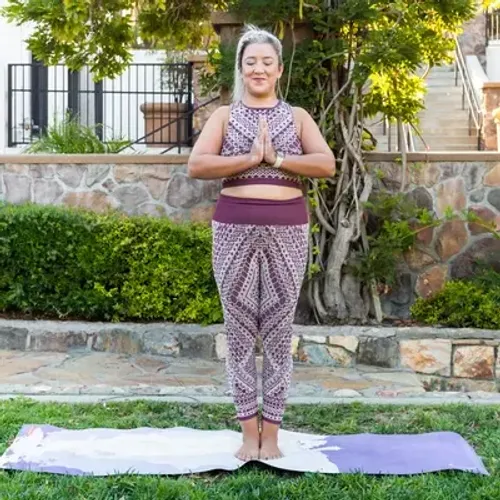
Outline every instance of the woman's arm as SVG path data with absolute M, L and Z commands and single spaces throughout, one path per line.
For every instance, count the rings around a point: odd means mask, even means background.
M 301 141 L 304 155 L 285 155 L 281 168 L 290 172 L 310 178 L 324 178 L 334 176 L 336 170 L 335 157 L 333 153 L 323 137 L 319 128 L 308 112 L 301 108 L 294 108 L 294 114 L 298 122 Z
M 226 157 L 220 155 L 224 134 L 225 125 L 228 115 L 228 106 L 223 106 L 214 111 L 203 127 L 202 131 L 195 144 L 188 160 L 188 173 L 190 177 L 201 179 L 216 179 L 223 178 L 236 173 L 242 172 L 256 165 L 255 159 L 251 153 L 246 155 Z

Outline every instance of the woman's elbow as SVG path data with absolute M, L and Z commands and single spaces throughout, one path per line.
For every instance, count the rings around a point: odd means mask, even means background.
M 325 164 L 324 169 L 324 177 L 334 177 L 336 172 L 336 160 L 334 156 L 332 155 Z
M 196 158 L 190 157 L 188 161 L 187 168 L 188 176 L 191 178 L 199 178 L 199 166 L 197 160 L 196 162 Z

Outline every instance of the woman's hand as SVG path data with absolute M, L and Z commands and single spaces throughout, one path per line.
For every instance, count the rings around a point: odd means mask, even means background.
M 268 164 L 273 166 L 276 161 L 277 155 L 272 143 L 271 138 L 268 127 L 267 121 L 264 120 L 263 124 L 264 140 L 264 161 Z
M 252 167 L 260 164 L 264 159 L 264 153 L 265 149 L 264 142 L 265 138 L 264 133 L 265 123 L 262 119 L 259 121 L 259 125 L 257 135 L 254 140 L 250 153 L 250 163 Z

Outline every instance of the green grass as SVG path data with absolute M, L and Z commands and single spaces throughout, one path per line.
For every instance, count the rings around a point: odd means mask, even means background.
M 368 406 L 355 404 L 351 405 L 289 407 L 283 426 L 288 429 L 330 434 L 367 432 L 386 433 L 411 433 L 444 430 L 458 432 L 472 444 L 492 475 L 488 477 L 456 472 L 451 472 L 404 477 L 373 477 L 356 474 L 327 475 L 283 473 L 260 465 L 248 465 L 234 473 L 216 473 L 173 478 L 124 476 L 105 478 L 83 478 L 19 472 L 0 472 L 0 499 L 67 500 L 91 499 L 102 500 L 158 499 L 167 500 L 274 500 L 297 499 L 322 500 L 405 500 L 409 499 L 436 500 L 492 500 L 500 497 L 500 407 L 457 405 L 429 407 Z M 94 405 L 39 404 L 24 398 L 0 403 L 0 419 L 1 453 L 6 448 L 24 423 L 45 423 L 68 428 L 111 427 L 115 428 L 188 426 L 203 429 L 237 428 L 231 405 L 189 405 L 140 402 Z

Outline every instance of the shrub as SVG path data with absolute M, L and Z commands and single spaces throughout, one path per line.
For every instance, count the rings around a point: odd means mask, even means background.
M 490 329 L 500 329 L 500 286 L 489 287 L 492 280 L 500 284 L 500 275 L 491 270 L 470 280 L 459 280 L 447 282 L 444 289 L 429 299 L 418 299 L 411 308 L 412 317 L 418 321 L 429 324 L 456 327 L 468 327 Z
M 0 207 L 0 310 L 88 319 L 113 321 L 132 320 L 212 323 L 221 321 L 222 314 L 211 266 L 211 228 L 201 224 L 176 224 L 168 220 L 143 216 L 131 217 L 113 212 L 98 214 L 77 209 L 27 204 L 15 206 L 7 205 Z
M 67 115 L 64 120 L 51 125 L 43 135 L 25 149 L 24 153 L 79 154 L 108 154 L 117 153 L 126 146 L 130 145 L 130 141 L 122 139 L 113 139 L 104 143 L 96 134 L 94 128 L 85 126 L 79 123 L 76 117 L 71 115 Z

